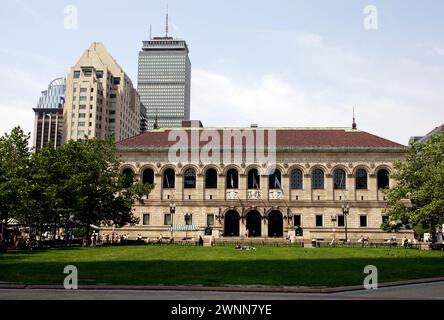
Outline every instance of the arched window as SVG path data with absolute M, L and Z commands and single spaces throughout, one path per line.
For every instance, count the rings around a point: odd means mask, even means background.
M 250 169 L 252 170 L 248 171 L 248 189 L 259 189 L 260 187 L 260 177 L 257 169 Z
M 355 175 L 356 189 L 359 190 L 367 189 L 367 171 L 363 169 L 358 169 L 360 170 L 357 170 Z
M 205 188 L 210 189 L 218 188 L 217 187 L 217 171 L 214 169 L 208 169 L 205 174 Z
M 282 188 L 281 179 L 281 174 L 280 170 L 276 169 L 275 169 L 273 173 L 269 175 L 269 188 L 270 190 L 275 189 L 280 189 Z
M 154 182 L 154 171 L 150 168 L 148 168 L 144 170 L 142 176 L 142 180 L 143 184 L 153 184 Z
M 342 169 L 336 169 L 333 174 L 333 180 L 334 188 L 335 190 L 342 189 L 346 189 L 346 174 L 344 170 Z
M 229 189 L 238 189 L 239 185 L 239 180 L 238 171 L 235 169 L 230 169 L 227 171 L 226 180 L 226 188 Z
M 384 189 L 389 188 L 389 172 L 385 169 L 380 169 L 377 174 L 377 183 L 378 189 Z
M 291 171 L 290 176 L 290 188 L 293 189 L 303 189 L 303 175 L 301 170 L 299 169 L 295 169 Z
M 320 169 L 315 169 L 312 174 L 312 189 L 324 189 L 324 172 Z
M 184 188 L 187 189 L 192 189 L 196 188 L 196 173 L 194 169 L 190 168 L 184 172 Z
M 133 170 L 129 168 L 127 168 L 122 171 L 123 181 L 123 186 L 124 188 L 128 188 L 134 183 L 134 179 L 135 175 Z
M 163 188 L 170 189 L 175 188 L 175 172 L 173 169 L 169 168 L 165 170 L 163 176 Z

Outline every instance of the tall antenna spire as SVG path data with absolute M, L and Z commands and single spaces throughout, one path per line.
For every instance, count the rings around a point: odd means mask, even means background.
M 168 39 L 168 32 L 169 24 L 168 17 L 169 19 L 168 14 L 168 5 L 167 3 L 166 16 L 166 36 Z
M 355 119 L 355 115 L 354 106 L 353 109 L 353 118 L 352 129 L 356 130 L 357 129 L 357 125 Z

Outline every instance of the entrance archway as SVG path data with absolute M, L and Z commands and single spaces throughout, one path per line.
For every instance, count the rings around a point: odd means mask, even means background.
M 246 225 L 247 230 L 248 229 L 250 238 L 251 237 L 260 237 L 261 235 L 261 216 L 259 212 L 255 210 L 253 210 L 247 213 Z
M 270 212 L 268 216 L 268 236 L 271 237 L 283 237 L 283 216 L 281 212 L 276 210 L 271 212 Z
M 239 221 L 240 223 L 240 217 L 238 212 L 234 210 L 230 210 L 225 214 L 224 223 L 224 236 L 227 237 L 238 237 L 240 234 L 240 226 Z

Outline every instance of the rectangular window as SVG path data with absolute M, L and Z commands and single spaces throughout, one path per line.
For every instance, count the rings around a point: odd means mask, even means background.
M 192 225 L 192 214 L 186 214 L 184 218 L 186 226 L 187 225 Z
M 120 79 L 121 78 L 118 77 L 114 78 L 113 83 L 115 85 L 119 85 L 120 83 Z
M 344 215 L 339 215 L 337 218 L 337 226 L 340 227 L 344 227 L 345 225 Z
M 79 122 L 78 125 L 80 127 L 84 127 L 85 125 L 85 123 L 83 122 Z
M 172 219 L 170 218 L 172 218 L 171 214 L 165 214 L 164 217 L 164 225 L 171 225 Z
M 86 109 L 86 105 L 81 105 L 80 104 L 79 109 L 82 110 Z
M 92 75 L 92 69 L 84 69 L 83 72 L 85 77 L 91 77 Z
M 84 101 L 88 98 L 86 96 L 80 96 L 80 101 Z
M 74 79 L 76 79 L 80 78 L 80 76 L 81 72 L 79 71 L 74 71 Z
M 103 71 L 96 71 L 96 77 L 99 79 L 103 78 Z
M 299 215 L 294 215 L 294 224 L 295 228 L 297 226 L 301 226 L 301 215 L 297 214 Z
M 316 215 L 316 227 L 322 227 L 323 225 L 323 215 Z
M 87 92 L 87 88 L 80 88 L 80 92 L 83 93 Z
M 112 93 L 114 94 L 110 94 L 110 98 L 113 99 L 117 98 L 116 97 L 116 94 Z
M 207 226 L 213 226 L 214 224 L 214 214 L 208 214 L 207 217 Z
M 86 115 L 82 113 L 83 114 L 79 114 L 79 118 L 85 118 Z
M 143 214 L 143 225 L 149 225 L 150 223 L 150 214 Z
M 360 227 L 367 227 L 367 216 L 365 215 L 361 215 L 360 218 Z

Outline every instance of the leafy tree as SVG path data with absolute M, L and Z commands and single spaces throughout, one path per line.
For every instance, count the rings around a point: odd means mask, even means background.
M 90 139 L 86 140 L 70 141 L 63 146 L 63 150 L 60 160 L 68 164 L 65 168 L 65 173 L 68 173 L 65 183 L 65 190 L 69 190 L 69 207 L 66 211 L 71 213 L 71 220 L 85 227 L 88 242 L 92 232 L 91 225 L 99 226 L 104 221 L 111 222 L 118 227 L 139 222 L 133 215 L 132 205 L 136 199 L 140 199 L 144 195 L 148 195 L 152 187 L 134 184 L 134 176 L 130 182 L 127 175 L 119 172 L 120 164 L 113 139 L 102 140 Z
M 418 143 L 412 146 L 405 161 L 395 163 L 396 172 L 391 176 L 398 182 L 392 189 L 386 191 L 388 200 L 388 213 L 392 221 L 406 223 L 419 228 L 426 228 L 433 233 L 436 226 L 440 224 L 444 223 L 444 134 L 440 134 L 432 137 L 427 143 Z M 406 201 L 407 198 L 412 202 Z
M 15 127 L 10 134 L 6 133 L 4 136 L 0 137 L 0 220 L 3 224 L 2 233 L 3 244 L 5 244 L 6 236 L 6 232 L 8 225 L 8 219 L 17 218 L 26 210 L 26 205 L 23 199 L 26 199 L 27 189 L 27 178 L 29 166 L 30 151 L 28 145 L 30 134 L 25 134 L 20 127 Z

